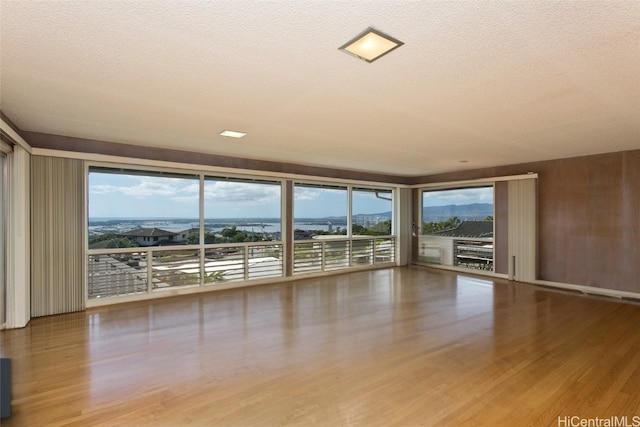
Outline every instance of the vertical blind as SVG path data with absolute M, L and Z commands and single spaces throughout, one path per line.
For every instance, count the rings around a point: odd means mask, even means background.
M 509 248 L 510 261 L 509 266 L 509 278 L 515 280 L 526 282 L 532 282 L 537 279 L 536 250 L 536 224 L 537 220 L 536 195 L 537 179 L 523 179 L 519 180 L 509 181 L 508 188 L 508 214 Z
M 83 242 L 84 236 L 84 223 L 83 216 L 85 201 L 83 161 L 79 160 L 39 156 L 32 156 L 32 189 L 32 219 L 31 314 L 35 317 L 83 310 L 85 305 L 83 280 L 84 262 Z

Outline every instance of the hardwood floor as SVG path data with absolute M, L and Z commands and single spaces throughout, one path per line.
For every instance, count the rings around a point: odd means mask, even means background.
M 397 426 L 558 425 L 558 417 L 602 418 L 627 416 L 628 424 L 640 419 L 640 306 L 545 290 L 528 285 L 483 279 L 420 268 L 395 268 L 286 283 L 94 309 L 86 312 L 33 319 L 27 328 L 0 332 L 0 343 L 4 352 L 13 358 L 13 417 L 2 421 L 2 426 L 110 426 L 115 425 L 160 426 L 200 425 L 213 426 Z

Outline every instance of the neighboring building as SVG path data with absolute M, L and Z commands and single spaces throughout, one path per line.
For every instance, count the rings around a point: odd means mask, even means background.
M 489 220 L 464 220 L 453 228 L 420 236 L 421 251 L 420 255 L 422 260 L 427 263 L 456 266 L 475 269 L 488 270 L 493 270 L 493 234 L 494 222 Z
M 315 231 L 313 230 L 309 230 L 295 229 L 294 232 L 294 239 L 297 240 L 304 240 L 311 239 L 315 235 Z
M 464 220 L 457 225 L 457 227 L 429 234 L 435 236 L 462 238 L 493 238 L 493 220 Z
M 165 242 L 169 242 L 176 243 L 178 240 L 179 233 L 169 231 L 157 228 L 139 228 L 121 234 L 123 237 L 134 239 L 139 246 L 161 246 Z
M 186 243 L 188 236 L 192 233 L 196 233 L 198 236 L 200 232 L 200 228 L 191 228 L 189 229 L 183 230 L 178 232 L 175 237 L 175 241 L 181 243 Z M 205 228 L 205 232 L 209 231 Z

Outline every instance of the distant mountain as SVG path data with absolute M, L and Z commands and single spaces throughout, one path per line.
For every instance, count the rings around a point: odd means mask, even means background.
M 489 216 L 493 216 L 493 204 L 487 203 L 472 203 L 474 204 L 460 205 L 451 205 L 427 207 L 423 208 L 423 222 L 441 221 L 453 217 L 457 217 L 462 220 L 473 220 L 471 219 L 481 220 Z

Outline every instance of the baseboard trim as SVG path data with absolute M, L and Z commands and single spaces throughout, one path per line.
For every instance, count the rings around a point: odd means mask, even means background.
M 596 296 L 614 298 L 622 301 L 626 301 L 636 303 L 640 303 L 640 293 L 624 291 L 581 285 L 572 284 L 542 280 L 534 280 L 531 284 L 567 290 L 576 291 L 589 296 Z
M 415 263 L 411 263 L 410 265 L 414 266 L 427 268 L 439 270 L 444 270 L 464 274 L 468 274 L 478 276 L 485 276 L 494 279 L 508 279 L 508 274 L 497 273 L 487 270 L 464 268 L 459 267 L 437 264 Z

